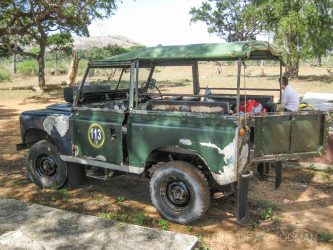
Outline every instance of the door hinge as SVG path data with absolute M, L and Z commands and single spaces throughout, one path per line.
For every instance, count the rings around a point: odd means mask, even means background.
M 72 156 L 75 157 L 78 155 L 78 146 L 73 144 L 72 145 Z

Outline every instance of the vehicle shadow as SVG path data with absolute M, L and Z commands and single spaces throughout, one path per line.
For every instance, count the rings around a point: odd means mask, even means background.
M 18 116 L 19 115 L 19 111 L 16 109 L 11 109 L 4 107 L 6 106 L 0 105 L 0 121 L 14 118 Z

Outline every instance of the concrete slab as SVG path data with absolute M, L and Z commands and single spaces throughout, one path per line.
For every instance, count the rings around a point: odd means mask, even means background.
M 142 249 L 193 249 L 197 244 L 198 238 L 194 236 L 148 228 L 140 226 L 107 220 L 92 216 L 83 215 L 49 207 L 34 204 L 28 205 L 20 201 L 9 199 L 0 199 L 0 249 L 32 249 L 34 250 L 45 249 L 129 249 L 141 250 Z

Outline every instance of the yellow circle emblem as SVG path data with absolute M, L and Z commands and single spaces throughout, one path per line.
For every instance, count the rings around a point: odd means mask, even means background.
M 103 146 L 105 139 L 105 134 L 103 128 L 99 124 L 95 123 L 94 123 L 92 124 L 91 124 L 88 130 L 88 138 L 91 145 L 95 148 L 100 148 Z

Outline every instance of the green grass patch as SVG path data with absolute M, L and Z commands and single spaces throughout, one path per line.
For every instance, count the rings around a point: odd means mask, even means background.
M 333 170 L 323 170 L 319 171 L 316 173 L 319 178 L 324 181 L 329 182 L 333 181 L 332 178 L 333 180 L 332 176 L 333 174 Z
M 109 212 L 102 212 L 98 214 L 98 217 L 105 219 L 109 219 L 112 220 L 116 217 L 115 216 L 113 213 Z
M 275 216 L 272 217 L 273 221 L 277 223 L 280 223 L 281 222 L 281 218 L 280 217 L 275 215 Z
M 36 60 L 25 60 L 17 64 L 17 72 L 24 75 L 33 76 L 37 75 L 38 71 L 38 65 Z
M 257 200 L 255 206 L 255 207 L 263 209 L 269 209 L 276 210 L 280 210 L 280 208 L 278 207 L 279 206 L 269 201 L 265 200 Z
M 271 208 L 268 208 L 264 209 L 261 213 L 261 219 L 263 220 L 267 220 L 271 218 L 272 218 L 273 214 L 273 210 Z
M 275 217 L 278 218 L 277 216 L 273 216 L 273 211 L 276 211 L 281 209 L 275 204 L 269 201 L 265 200 L 257 200 L 255 204 L 255 206 L 257 209 L 260 215 L 261 220 L 267 220 L 272 219 L 275 221 L 273 222 L 278 222 L 279 219 L 274 220 Z
M 70 63 L 70 60 L 69 62 L 63 61 L 62 60 L 58 62 L 58 69 L 60 74 L 66 74 L 67 71 L 69 67 Z M 56 65 L 55 61 L 46 61 L 45 64 L 45 69 L 46 69 L 48 73 L 52 74 L 55 73 L 56 69 Z
M 333 235 L 332 233 L 327 231 L 322 231 L 324 232 L 319 232 L 317 235 L 317 237 L 318 241 L 323 242 L 333 242 Z
M 197 235 L 197 236 L 199 240 L 199 247 L 196 247 L 195 250 L 207 250 L 209 249 L 205 240 L 202 235 Z
M 186 227 L 188 231 L 188 232 L 192 232 L 193 230 L 193 226 L 188 225 L 187 227 L 186 225 Z
M 121 203 L 125 201 L 126 201 L 126 197 L 122 196 L 118 196 L 116 199 L 117 204 L 118 203 Z
M 136 214 L 135 213 L 133 220 L 134 224 L 141 225 L 139 226 L 143 225 L 146 218 L 146 216 L 142 213 L 141 212 Z
M 169 222 L 163 219 L 160 219 L 158 223 L 161 228 L 161 229 L 166 230 L 168 230 L 170 225 L 169 226 Z
M 11 80 L 11 75 L 7 68 L 4 66 L 0 64 L 0 82 L 7 82 Z
M 67 201 L 69 197 L 69 192 L 68 188 L 61 188 L 63 189 L 54 190 L 52 197 L 52 201 L 60 200 Z

